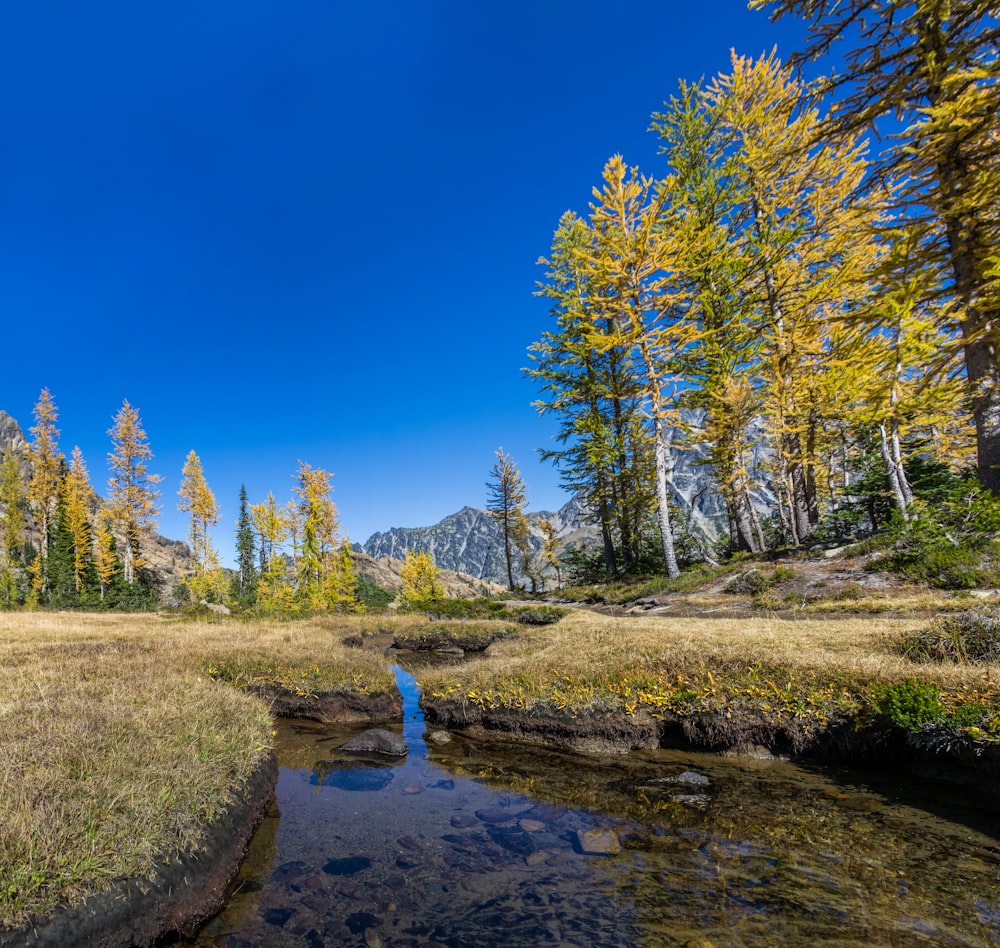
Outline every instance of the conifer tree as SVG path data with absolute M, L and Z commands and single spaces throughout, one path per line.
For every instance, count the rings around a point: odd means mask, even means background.
M 841 329 L 840 318 L 860 307 L 870 291 L 869 278 L 876 264 L 874 237 L 883 209 L 873 195 L 865 202 L 858 201 L 858 189 L 867 171 L 863 144 L 854 138 L 825 140 L 817 136 L 820 120 L 804 89 L 774 55 L 755 61 L 734 54 L 731 73 L 720 77 L 708 88 L 708 99 L 723 130 L 730 135 L 742 193 L 746 266 L 756 292 L 758 315 L 753 324 L 759 339 L 763 406 L 769 418 L 776 467 L 790 541 L 797 544 L 807 539 L 819 523 L 821 475 L 828 431 L 825 420 L 843 414 L 849 395 L 831 369 L 837 359 L 849 359 L 840 349 L 857 338 Z
M 258 579 L 257 603 L 264 611 L 271 612 L 291 611 L 294 607 L 293 588 L 286 578 L 286 562 L 281 546 L 287 541 L 289 534 L 285 510 L 278 504 L 270 491 L 264 504 L 250 504 L 250 514 L 260 542 L 260 571 Z
M 241 603 L 251 605 L 256 594 L 258 573 L 255 552 L 255 535 L 249 510 L 245 485 L 241 485 L 239 501 L 239 510 L 236 535 L 237 571 L 234 581 L 234 598 Z
M 607 575 L 615 574 L 619 557 L 626 573 L 640 557 L 643 521 L 652 499 L 652 455 L 649 429 L 640 401 L 641 388 L 626 350 L 620 346 L 594 347 L 590 338 L 595 322 L 610 333 L 613 318 L 595 309 L 598 299 L 588 258 L 593 253 L 594 236 L 585 222 L 569 211 L 561 219 L 555 233 L 550 257 L 538 260 L 548 268 L 536 294 L 551 299 L 556 328 L 543 334 L 541 340 L 528 348 L 531 364 L 525 372 L 539 383 L 544 396 L 534 403 L 540 414 L 554 413 L 561 419 L 557 439 L 562 447 L 541 451 L 542 458 L 556 463 L 566 487 L 583 497 L 589 515 L 600 525 Z
M 792 14 L 809 20 L 809 37 L 798 61 L 820 60 L 835 48 L 844 61 L 843 70 L 822 82 L 820 92 L 837 97 L 825 128 L 850 133 L 865 131 L 886 117 L 904 127 L 889 139 L 869 180 L 874 188 L 891 178 L 903 182 L 896 193 L 902 212 L 900 225 L 920 231 L 920 259 L 932 274 L 928 282 L 944 300 L 954 299 L 955 311 L 940 307 L 945 330 L 959 333 L 976 429 L 978 477 L 995 495 L 1000 491 L 1000 269 L 996 265 L 996 249 L 1000 242 L 1000 56 L 1000 20 L 995 0 L 916 0 L 907 4 L 872 0 L 751 0 L 751 9 L 771 8 L 773 19 Z
M 401 572 L 402 587 L 401 598 L 404 603 L 414 604 L 443 599 L 446 597 L 446 592 L 440 577 L 440 571 L 429 552 L 407 549 Z
M 98 579 L 100 601 L 104 603 L 108 593 L 120 571 L 121 566 L 117 553 L 116 544 L 109 521 L 108 511 L 105 507 L 98 516 L 94 542 L 94 564 Z
M 41 535 L 40 550 L 43 561 L 48 555 L 50 535 L 56 514 L 60 481 L 60 467 L 64 456 L 58 450 L 59 431 L 56 427 L 58 412 L 48 388 L 43 388 L 33 411 L 35 423 L 29 430 L 34 438 L 28 447 L 28 456 L 31 466 L 31 475 L 28 487 L 28 499 Z M 40 582 L 40 588 L 45 589 L 44 575 Z
M 95 498 L 82 452 L 78 446 L 74 446 L 68 471 L 62 483 L 61 499 L 72 551 L 72 571 L 75 591 L 83 598 L 87 592 L 87 582 L 92 566 L 94 539 L 91 521 L 91 512 L 94 506 Z
M 334 554 L 338 546 L 338 513 L 331 496 L 331 474 L 321 469 L 315 469 L 300 460 L 295 489 L 296 504 L 301 531 L 300 557 L 297 566 L 297 596 L 307 609 L 321 610 L 329 607 L 328 596 L 333 573 L 337 570 Z
M 18 454 L 13 450 L 7 450 L 0 461 L 0 606 L 7 608 L 15 606 L 19 598 L 19 566 L 24 535 L 24 518 L 27 502 Z
M 114 425 L 108 431 L 114 449 L 108 456 L 111 475 L 109 481 L 108 518 L 121 539 L 123 579 L 130 587 L 135 583 L 137 570 L 145 564 L 141 556 L 141 540 L 143 532 L 155 527 L 158 512 L 157 501 L 159 495 L 153 486 L 161 480 L 160 476 L 149 472 L 147 463 L 153 456 L 142 427 L 138 409 L 133 408 L 126 399 L 114 419 Z
M 679 422 L 677 359 L 690 342 L 691 326 L 685 315 L 686 306 L 674 297 L 683 289 L 676 283 L 665 283 L 663 279 L 679 249 L 662 215 L 669 204 L 670 179 L 654 189 L 652 180 L 640 175 L 637 168 L 628 168 L 619 154 L 605 164 L 602 188 L 594 188 L 595 201 L 591 206 L 590 225 L 596 237 L 592 259 L 593 279 L 600 295 L 600 311 L 611 319 L 611 330 L 597 323 L 590 337 L 598 348 L 624 344 L 636 360 L 636 374 L 642 381 L 643 402 L 652 422 L 655 477 L 656 512 L 667 576 L 679 575 L 670 510 L 669 474 L 672 432 Z
M 540 553 L 543 561 L 555 571 L 556 577 L 556 589 L 562 588 L 561 571 L 561 563 L 558 557 L 559 541 L 555 527 L 548 519 L 540 518 L 537 523 L 543 534 L 543 543 Z
M 215 601 L 221 594 L 222 574 L 217 554 L 211 541 L 210 529 L 218 523 L 218 504 L 206 481 L 200 459 L 193 449 L 188 455 L 182 470 L 178 509 L 190 515 L 189 539 L 195 564 L 194 575 L 186 579 L 192 601 Z
M 523 530 L 526 489 L 520 473 L 511 457 L 500 447 L 495 453 L 496 460 L 492 468 L 486 485 L 488 498 L 486 508 L 491 517 L 501 529 L 503 536 L 505 562 L 509 591 L 515 591 L 514 574 L 515 552 L 518 544 L 519 532 Z

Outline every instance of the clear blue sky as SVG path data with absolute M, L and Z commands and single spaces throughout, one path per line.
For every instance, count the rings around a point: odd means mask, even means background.
M 160 533 L 183 539 L 188 525 L 176 508 L 181 466 L 194 448 L 222 510 L 215 546 L 229 563 L 241 482 L 253 501 L 289 497 L 299 459 L 332 472 L 343 527 L 355 541 L 387 527 L 429 525 L 466 504 L 482 505 L 494 451 L 501 444 L 523 470 L 532 509 L 554 509 L 566 500 L 554 469 L 536 459 L 555 429 L 531 408 L 538 391 L 522 374 L 527 348 L 548 326 L 547 304 L 531 295 L 560 214 L 569 208 L 583 213 L 606 160 L 616 152 L 648 173 L 660 173 L 649 117 L 684 79 L 693 80 L 727 70 L 730 49 L 757 56 L 775 45 L 786 58 L 802 30 L 745 10 L 745 0 L 637 1 L 617 7 L 588 0 L 364 2 L 60 2 L 7 3 L 0 22 L 0 302 L 4 324 L 0 404 L 27 429 L 41 388 L 49 387 L 60 411 L 61 449 L 82 448 L 96 489 L 106 490 L 109 425 L 125 397 L 140 411 L 163 483 Z

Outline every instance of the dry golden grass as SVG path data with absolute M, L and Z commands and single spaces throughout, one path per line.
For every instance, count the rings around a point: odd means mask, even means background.
M 876 615 L 812 620 L 769 617 L 704 619 L 643 617 L 611 618 L 579 610 L 558 624 L 491 647 L 486 661 L 424 670 L 419 678 L 426 694 L 473 702 L 483 706 L 583 711 L 596 709 L 632 711 L 640 707 L 693 711 L 730 706 L 735 699 L 769 700 L 767 710 L 795 710 L 804 702 L 826 715 L 838 710 L 858 710 L 863 696 L 878 686 L 918 678 L 955 694 L 994 695 L 1000 687 L 1000 671 L 969 665 L 914 665 L 893 647 L 902 636 L 928 620 Z
M 344 634 L 365 632 L 364 620 L 315 619 L 296 623 L 180 622 L 153 615 L 131 616 L 0 612 L 0 916 L 0 925 L 9 927 L 46 912 L 64 900 L 76 900 L 119 879 L 148 876 L 155 864 L 198 848 L 203 827 L 222 812 L 268 751 L 273 724 L 264 703 L 210 677 L 208 670 L 217 664 L 262 669 L 281 684 L 282 676 L 311 690 L 348 689 L 375 691 L 393 688 L 391 671 L 381 655 L 340 645 Z

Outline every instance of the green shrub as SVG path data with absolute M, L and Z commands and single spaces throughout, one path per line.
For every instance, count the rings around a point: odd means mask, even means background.
M 887 719 L 895 725 L 907 731 L 918 731 L 925 726 L 945 721 L 946 710 L 941 700 L 940 691 L 936 685 L 916 679 L 908 679 L 904 681 L 876 687 L 872 693 L 874 707 L 878 714 Z
M 510 618 L 521 624 L 532 625 L 547 625 L 556 623 L 567 614 L 567 610 L 547 605 L 536 607 L 525 607 L 509 610 Z
M 917 662 L 1000 662 L 1000 619 L 984 611 L 970 610 L 937 619 L 927 628 L 910 634 L 901 642 L 901 651 L 911 660 Z

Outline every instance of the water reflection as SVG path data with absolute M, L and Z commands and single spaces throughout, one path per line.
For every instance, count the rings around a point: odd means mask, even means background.
M 975 808 L 973 799 L 926 785 L 902 791 L 884 778 L 854 775 L 849 783 L 834 772 L 776 761 L 729 761 L 703 754 L 657 752 L 610 759 L 477 742 L 453 734 L 449 743 L 426 742 L 414 679 L 400 669 L 407 756 L 378 763 L 338 750 L 357 730 L 285 721 L 279 728 L 277 808 L 257 835 L 230 906 L 197 936 L 199 945 L 391 946 L 558 945 L 991 945 L 1000 942 L 1000 831 L 995 815 Z

